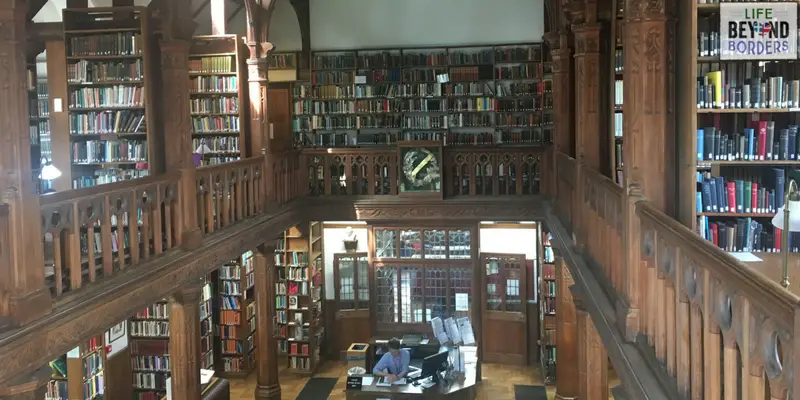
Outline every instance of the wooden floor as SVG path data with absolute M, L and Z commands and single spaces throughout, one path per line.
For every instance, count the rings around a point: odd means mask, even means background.
M 538 367 L 516 367 L 493 364 L 483 364 L 483 380 L 479 389 L 479 400 L 514 400 L 514 385 L 518 384 L 527 385 L 542 385 L 541 376 Z M 344 400 L 345 377 L 346 367 L 344 362 L 326 362 L 318 371 L 315 376 L 322 377 L 332 377 L 340 379 L 328 399 L 333 400 Z M 280 380 L 283 400 L 295 399 L 303 388 L 308 379 L 282 370 Z M 247 379 L 231 380 L 231 400 L 239 400 L 252 399 L 256 383 L 256 376 L 253 372 Z M 548 387 L 549 400 L 555 397 L 555 387 Z M 614 386 L 620 383 L 615 379 L 611 379 L 609 383 Z

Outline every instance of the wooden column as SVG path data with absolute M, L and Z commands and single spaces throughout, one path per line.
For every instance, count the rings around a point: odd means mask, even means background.
M 255 292 L 256 312 L 256 343 L 257 383 L 255 391 L 255 398 L 259 400 L 278 400 L 282 397 L 278 374 L 278 363 L 277 342 L 274 336 L 274 319 L 275 315 L 274 300 L 275 296 L 276 272 L 274 261 L 274 248 L 262 246 L 258 248 L 254 255 Z
M 175 292 L 169 299 L 169 346 L 172 399 L 177 400 L 193 400 L 200 399 L 200 324 L 200 298 L 203 284 L 199 283 L 193 283 Z
M 625 8 L 624 51 L 624 85 L 625 115 L 623 128 L 625 161 L 624 168 L 625 186 L 639 185 L 643 195 L 659 209 L 669 215 L 673 215 L 674 206 L 669 194 L 674 193 L 676 174 L 674 162 L 675 139 L 673 129 L 675 112 L 673 104 L 674 73 L 673 52 L 668 49 L 674 45 L 674 22 L 668 18 L 674 7 L 673 2 L 665 0 L 653 2 L 646 2 L 642 0 L 627 0 Z
M 225 0 L 210 0 L 211 16 L 211 23 L 212 35 L 224 35 L 226 32 L 226 21 L 227 17 Z M 251 0 L 244 0 L 249 1 Z
M 573 285 L 573 296 L 575 300 L 577 322 L 579 377 L 579 392 L 578 399 L 583 400 L 605 400 L 609 399 L 608 376 L 608 357 L 601 339 L 588 312 L 582 305 L 580 296 L 575 295 L 575 289 Z
M 574 300 L 569 288 L 575 283 L 562 258 L 556 258 L 556 294 L 557 298 L 556 317 L 556 334 L 557 352 L 556 375 L 556 399 L 564 400 L 577 399 L 579 394 L 578 377 L 578 353 L 579 347 L 577 333 L 577 320 Z
M 181 229 L 181 246 L 187 249 L 197 249 L 202 243 L 202 234 L 197 223 L 196 182 L 196 170 L 192 156 L 192 132 L 190 112 L 190 101 L 189 52 L 191 44 L 191 31 L 193 24 L 186 12 L 190 7 L 190 0 L 173 0 L 164 4 L 163 28 L 164 36 L 160 43 L 161 54 L 162 98 L 163 131 L 161 140 L 163 144 L 165 164 L 167 172 L 177 172 L 180 177 L 178 192 L 180 200 L 178 229 Z
M 553 89 L 552 87 L 554 106 L 554 143 L 557 150 L 574 157 L 575 153 L 574 148 L 575 144 L 573 133 L 572 81 L 572 54 L 569 46 L 567 33 L 549 34 L 545 37 L 551 50 L 553 77 Z
M 4 385 L 0 385 L 0 397 L 4 400 L 39 400 L 45 398 L 46 390 L 46 386 L 50 378 L 52 371 L 49 366 L 45 366 L 31 373 L 21 377 Z
M 0 202 L 8 204 L 8 226 L 4 242 L 0 244 L 0 329 L 24 325 L 51 312 L 51 296 L 45 285 L 39 198 L 36 194 L 36 184 L 32 175 L 31 163 L 26 61 L 25 57 L 27 1 L 1 1 L 0 6 L 0 54 L 3 54 L 4 67 L 0 69 L 0 127 L 0 183 Z
M 586 3 L 584 14 L 586 22 L 573 28 L 575 40 L 575 104 L 576 114 L 575 119 L 576 151 L 578 159 L 587 166 L 601 172 L 606 169 L 609 150 L 607 137 L 601 127 L 606 126 L 604 114 L 601 110 L 604 103 L 601 99 L 600 86 L 601 88 L 600 45 L 601 26 L 596 20 L 596 3 Z

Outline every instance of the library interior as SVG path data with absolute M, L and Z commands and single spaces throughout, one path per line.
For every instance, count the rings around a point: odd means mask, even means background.
M 800 239 L 800 157 L 800 85 L 798 1 L 659 0 L 0 0 L 0 400 L 466 399 L 507 400 L 783 400 L 800 397 L 800 379 L 794 381 L 793 362 L 800 349 Z

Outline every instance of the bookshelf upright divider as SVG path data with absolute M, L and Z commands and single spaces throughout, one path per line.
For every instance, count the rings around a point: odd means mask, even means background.
M 133 389 L 133 399 L 138 400 L 159 400 L 166 392 L 166 379 L 169 375 L 170 371 L 169 340 L 169 305 L 167 300 L 161 300 L 144 309 L 129 319 L 129 334 L 131 353 L 131 364 Z
M 539 250 L 541 266 L 540 276 L 538 281 L 539 289 L 539 295 L 538 302 L 540 319 L 539 323 L 540 335 L 539 345 L 540 351 L 539 359 L 544 382 L 548 384 L 554 382 L 556 378 L 556 315 L 556 283 L 555 258 L 551 243 L 552 235 L 541 225 L 539 232 Z
M 201 165 L 216 164 L 235 161 L 241 158 L 246 149 L 246 137 L 249 105 L 248 100 L 247 69 L 245 63 L 245 48 L 235 35 L 215 35 L 213 36 L 195 36 L 190 56 L 190 101 L 193 136 L 191 151 L 201 157 Z
M 614 181 L 620 185 L 624 185 L 623 166 L 623 112 L 624 68 L 624 44 L 622 40 L 624 29 L 624 0 L 613 0 L 614 17 L 611 22 L 611 30 L 609 46 L 612 50 L 614 55 L 610 61 L 610 74 L 614 83 L 610 89 L 611 113 L 609 132 L 611 145 L 609 147 L 611 153 L 609 159 Z
M 148 134 L 157 128 L 153 107 L 152 68 L 149 63 L 152 52 L 148 26 L 148 10 L 144 7 L 115 7 L 111 8 L 63 9 L 64 33 L 66 50 L 68 93 L 67 103 L 73 188 L 86 187 L 146 176 L 149 172 L 151 155 L 157 151 L 154 140 L 148 140 Z
M 215 334 L 217 331 L 217 326 L 214 322 L 215 307 L 214 306 L 215 297 L 214 283 L 216 274 L 210 274 L 205 277 L 205 283 L 202 288 L 201 292 L 199 313 L 200 315 L 200 348 L 201 356 L 200 361 L 202 369 L 212 370 L 216 370 L 216 364 L 215 349 L 216 345 Z

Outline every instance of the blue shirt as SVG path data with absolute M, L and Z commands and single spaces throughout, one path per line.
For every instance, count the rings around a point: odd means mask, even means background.
M 390 352 L 385 353 L 373 369 L 373 373 L 387 372 L 394 375 L 398 375 L 402 373 L 409 373 L 410 354 L 407 349 L 401 349 L 399 357 L 396 357 Z

